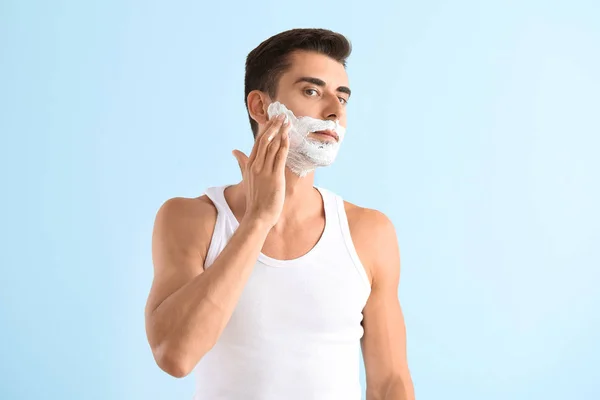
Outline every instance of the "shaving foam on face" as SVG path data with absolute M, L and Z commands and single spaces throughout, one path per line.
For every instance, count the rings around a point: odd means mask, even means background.
M 267 112 L 270 119 L 281 114 L 285 114 L 290 122 L 289 136 L 290 144 L 286 165 L 293 172 L 301 177 L 303 177 L 317 168 L 332 164 L 336 157 L 340 146 L 344 138 L 346 129 L 339 124 L 339 120 L 334 121 L 317 119 L 307 116 L 297 117 L 280 102 L 273 102 L 268 107 Z M 323 130 L 331 130 L 336 132 L 339 138 L 339 141 L 323 141 L 308 137 L 309 133 Z

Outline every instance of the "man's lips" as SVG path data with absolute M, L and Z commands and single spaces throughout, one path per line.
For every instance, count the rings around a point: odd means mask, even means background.
M 339 140 L 339 138 L 336 132 L 332 130 L 324 130 L 320 131 L 316 131 L 312 133 L 317 134 L 329 136 L 333 138 L 337 141 Z

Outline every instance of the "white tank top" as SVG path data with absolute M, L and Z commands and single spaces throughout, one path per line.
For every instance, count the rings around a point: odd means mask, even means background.
M 214 347 L 200 361 L 194 370 L 196 382 L 194 400 L 361 400 L 360 376 L 360 339 L 363 335 L 362 312 L 370 292 L 370 284 L 352 242 L 342 198 L 327 190 L 317 187 L 323 198 L 325 211 L 325 230 L 317 243 L 307 254 L 292 260 L 277 260 L 261 253 L 230 319 Z M 224 197 L 225 186 L 207 188 L 206 193 L 218 210 L 216 225 L 205 263 L 205 269 L 210 266 L 225 246 L 239 225 Z

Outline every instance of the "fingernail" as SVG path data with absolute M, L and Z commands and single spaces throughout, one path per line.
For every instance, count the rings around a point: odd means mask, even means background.
M 277 117 L 279 120 L 283 120 L 285 117 L 285 115 L 283 114 L 279 114 L 281 115 L 277 115 L 279 116 Z

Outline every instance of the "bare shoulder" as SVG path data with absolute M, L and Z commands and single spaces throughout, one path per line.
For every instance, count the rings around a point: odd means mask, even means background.
M 154 234 L 163 233 L 175 239 L 182 244 L 192 244 L 198 239 L 206 238 L 207 235 L 212 236 L 217 216 L 217 211 L 214 205 L 206 195 L 196 198 L 190 198 L 178 197 L 172 198 L 163 203 L 157 213 L 154 228 Z
M 167 297 L 190 280 L 204 271 L 204 262 L 212 237 L 217 216 L 217 209 L 206 195 L 196 198 L 188 198 L 178 197 L 169 199 L 162 204 L 156 215 L 152 237 L 152 258 L 154 269 L 154 278 L 146 309 L 151 312 Z
M 196 198 L 175 197 L 165 201 L 159 209 L 156 216 L 152 239 L 152 253 L 155 275 L 171 274 L 175 272 L 181 272 L 187 275 L 196 275 L 203 271 L 203 263 L 210 244 L 217 216 L 217 210 L 208 197 L 206 195 Z
M 201 214 L 212 211 L 216 212 L 216 208 L 210 199 L 205 195 L 196 198 L 176 197 L 169 199 L 163 203 L 159 210 L 158 214 L 162 213 L 179 214 L 183 213 L 187 216 L 193 216 L 199 213 Z
M 169 228 L 178 228 L 177 231 L 187 231 L 187 233 L 193 233 L 203 226 L 208 226 L 213 225 L 216 220 L 217 212 L 216 208 L 209 198 L 205 195 L 195 198 L 175 197 L 165 201 L 159 209 L 156 216 L 155 225 L 159 224 Z
M 395 255 L 398 250 L 396 231 L 392 221 L 383 212 L 373 209 L 363 207 L 344 201 L 344 205 L 353 242 L 360 259 L 363 264 L 372 283 L 373 277 L 377 272 L 377 268 Z

